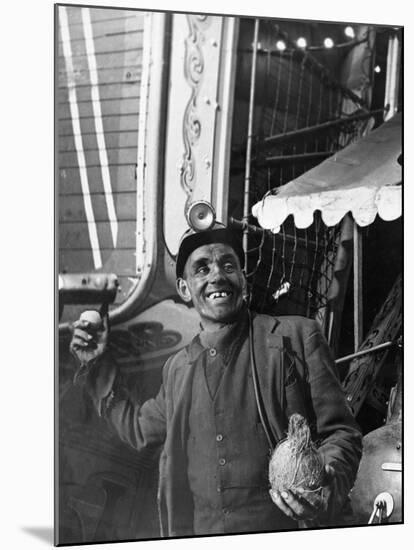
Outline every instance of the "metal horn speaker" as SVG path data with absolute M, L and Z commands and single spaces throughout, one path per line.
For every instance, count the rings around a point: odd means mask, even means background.
M 199 232 L 208 230 L 212 228 L 215 222 L 216 218 L 215 211 L 213 207 L 209 202 L 200 200 L 190 204 L 186 212 L 186 216 L 188 224 L 194 231 Z

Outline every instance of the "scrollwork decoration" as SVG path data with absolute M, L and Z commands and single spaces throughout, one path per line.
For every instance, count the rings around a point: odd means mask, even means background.
M 184 153 L 181 167 L 180 180 L 182 187 L 188 196 L 187 203 L 191 200 L 196 172 L 196 166 L 193 152 L 193 148 L 200 137 L 202 127 L 197 111 L 197 107 L 199 88 L 203 78 L 204 72 L 204 59 L 201 45 L 204 40 L 204 35 L 202 31 L 209 23 L 209 17 L 206 15 L 194 15 L 188 14 L 187 19 L 189 30 L 189 34 L 185 41 L 185 55 L 184 72 L 185 78 L 191 89 L 191 95 L 184 112 L 182 134 L 183 132 Z

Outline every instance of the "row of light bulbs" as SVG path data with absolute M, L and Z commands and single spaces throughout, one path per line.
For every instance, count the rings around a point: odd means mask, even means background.
M 296 41 L 296 46 L 301 49 L 320 49 L 313 47 L 308 48 L 307 40 L 303 37 L 299 37 Z M 345 26 L 344 33 L 346 37 L 352 40 L 355 38 L 355 29 L 351 26 Z M 276 49 L 281 52 L 287 49 L 287 43 L 281 39 L 276 42 Z M 333 48 L 335 44 L 332 38 L 328 37 L 324 39 L 323 46 L 327 49 Z M 374 68 L 374 72 L 378 74 L 382 71 L 381 67 L 377 64 Z M 261 46 L 259 42 L 259 49 L 261 49 Z
M 355 33 L 354 28 L 350 26 L 346 26 L 344 30 L 345 36 L 351 39 L 355 39 Z M 302 49 L 307 49 L 307 40 L 303 37 L 299 37 L 296 41 L 296 46 Z M 335 45 L 333 40 L 329 36 L 324 40 L 323 44 L 326 49 L 331 49 Z M 279 51 L 283 51 L 287 48 L 286 42 L 282 40 L 278 40 L 276 43 L 276 47 Z M 381 68 L 378 64 L 374 68 L 374 72 L 378 74 L 381 72 Z
M 296 41 L 296 46 L 302 49 L 306 49 L 308 46 L 306 38 L 300 36 Z M 347 26 L 344 30 L 345 36 L 351 39 L 355 39 L 355 31 L 353 27 Z M 334 41 L 329 37 L 324 39 L 323 45 L 326 49 L 330 49 L 334 47 Z M 278 40 L 276 43 L 276 49 L 280 51 L 284 51 L 287 47 L 286 41 L 282 40 Z

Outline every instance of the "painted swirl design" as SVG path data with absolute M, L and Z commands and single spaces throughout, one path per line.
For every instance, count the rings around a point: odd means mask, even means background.
M 204 39 L 202 28 L 208 25 L 209 21 L 207 15 L 187 15 L 187 20 L 189 27 L 189 34 L 185 42 L 185 59 L 184 72 L 186 80 L 191 88 L 191 95 L 185 110 L 183 120 L 183 127 L 182 131 L 183 135 L 184 151 L 183 160 L 181 168 L 181 184 L 188 197 L 187 203 L 191 201 L 196 173 L 196 168 L 193 148 L 199 139 L 202 127 L 197 110 L 197 104 L 199 89 L 204 73 L 204 60 L 201 45 Z

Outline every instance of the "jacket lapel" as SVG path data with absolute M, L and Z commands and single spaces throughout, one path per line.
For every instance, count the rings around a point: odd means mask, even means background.
M 253 342 L 255 353 L 256 366 L 258 375 L 259 387 L 269 423 L 274 435 L 274 439 L 278 442 L 284 438 L 286 433 L 287 424 L 284 411 L 285 407 L 284 398 L 284 367 L 283 369 L 284 358 L 283 339 L 278 328 L 279 322 L 274 318 L 270 324 L 268 317 L 256 316 L 253 320 Z

